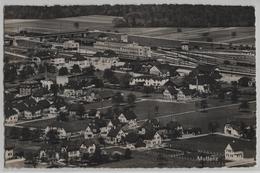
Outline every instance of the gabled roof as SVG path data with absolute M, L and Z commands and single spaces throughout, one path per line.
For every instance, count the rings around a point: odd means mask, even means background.
M 169 87 L 164 90 L 168 90 L 171 95 L 175 95 L 179 92 L 175 89 L 176 88 L 170 87 Z
M 239 132 L 241 131 L 241 123 L 237 121 L 232 121 L 228 123 L 225 124 L 228 125 L 229 125 L 234 129 Z
M 121 129 L 121 127 L 115 127 L 117 128 L 112 128 L 109 132 L 107 136 L 110 137 L 116 137 Z
M 136 143 L 140 136 L 141 135 L 139 135 L 136 133 L 132 132 L 128 134 L 128 136 L 127 134 L 125 140 L 127 141 L 125 142 L 132 143 Z
M 17 111 L 12 108 L 9 108 L 4 110 L 5 116 L 6 118 L 10 118 L 8 117 L 18 114 Z
M 19 103 L 14 104 L 14 106 L 12 106 L 21 112 L 23 112 L 23 111 L 28 109 L 24 102 L 21 102 Z
M 24 101 L 24 105 L 25 103 L 28 107 L 32 107 L 36 105 L 37 104 L 36 100 L 31 97 L 28 97 L 30 98 L 26 98 Z
M 150 140 L 154 139 L 154 134 L 155 136 L 156 132 L 155 130 L 151 131 L 147 131 L 142 137 L 144 140 Z
M 233 150 L 234 151 L 242 151 L 246 148 L 242 147 L 244 146 L 235 142 L 234 142 L 229 144 Z
M 46 100 L 40 100 L 37 105 L 41 108 L 39 109 L 43 109 L 48 108 L 50 107 L 50 103 Z
M 42 88 L 43 89 L 40 89 L 34 92 L 33 95 L 35 97 L 42 97 L 47 94 L 48 94 L 48 91 L 47 90 Z
M 129 111 L 124 111 L 123 113 L 127 120 L 132 120 L 137 118 L 136 114 L 132 111 L 127 110 Z
M 34 113 L 42 109 L 37 105 L 34 106 L 30 107 L 29 106 L 26 110 L 28 111 Z
M 143 75 L 141 76 L 135 77 L 132 79 L 141 79 L 148 80 L 153 79 L 151 80 L 156 80 L 160 81 L 166 79 L 166 78 L 160 76 L 148 75 Z
M 85 145 L 87 147 L 89 147 L 93 145 L 96 145 L 96 141 L 92 139 L 88 139 L 81 142 L 81 144 Z

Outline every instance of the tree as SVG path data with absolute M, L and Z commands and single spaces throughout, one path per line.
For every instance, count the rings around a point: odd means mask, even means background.
M 81 104 L 79 106 L 78 113 L 79 119 L 82 119 L 80 120 L 84 119 L 85 113 L 85 107 Z
M 91 84 L 94 84 L 96 88 L 103 88 L 104 86 L 103 80 L 102 79 L 94 78 L 93 80 L 92 78 Z
M 61 67 L 59 70 L 59 76 L 63 76 L 68 75 L 68 69 L 65 67 Z
M 238 90 L 236 86 L 233 86 L 232 88 L 231 95 L 231 99 L 233 103 L 236 103 L 238 100 Z
M 131 75 L 127 73 L 125 74 L 121 77 L 119 82 L 120 86 L 120 88 L 125 89 L 129 88 L 129 84 L 131 79 Z
M 103 74 L 103 78 L 109 80 L 110 79 L 114 76 L 114 72 L 110 69 L 105 69 Z
M 157 115 L 159 111 L 159 105 L 155 105 L 154 110 Z
M 126 21 L 124 20 L 126 19 L 118 18 L 114 18 L 112 22 L 115 28 L 116 27 L 127 27 L 128 25 Z
M 125 154 L 124 155 L 126 159 L 130 159 L 132 156 L 131 157 L 132 153 L 132 152 L 128 147 L 125 151 Z
M 208 130 L 213 134 L 215 132 L 216 132 L 219 127 L 219 123 L 217 122 L 209 122 L 208 126 Z
M 224 60 L 223 64 L 224 63 L 226 65 L 230 65 L 231 64 L 229 60 Z
M 115 103 L 113 104 L 118 105 L 124 101 L 124 99 L 121 93 L 119 92 L 115 93 L 115 94 L 112 98 L 112 103 Z
M 79 27 L 79 23 L 78 22 L 74 22 L 73 25 L 77 30 Z
M 33 165 L 33 166 L 35 169 L 38 163 L 37 158 L 37 154 L 36 153 L 28 152 L 26 153 L 25 154 L 25 160 L 29 161 L 29 163 Z
M 131 93 L 127 95 L 127 101 L 130 106 L 134 106 L 132 105 L 134 104 L 136 100 L 136 96 L 132 93 Z
M 71 70 L 71 73 L 81 73 L 81 70 L 79 66 L 80 65 L 74 64 Z
M 96 147 L 96 149 L 92 157 L 91 156 L 91 161 L 98 164 L 102 162 L 102 158 L 101 151 L 100 147 Z
M 248 87 L 248 85 L 251 80 L 249 77 L 241 77 L 238 81 L 238 83 L 239 85 L 244 87 Z
M 231 34 L 232 38 L 233 37 L 237 36 L 237 32 L 235 31 L 234 30 Z
M 58 116 L 57 117 L 57 121 L 64 121 L 65 122 L 69 120 L 69 116 L 67 112 L 60 112 Z
M 53 94 L 54 96 L 58 96 L 57 95 L 59 88 L 57 84 L 55 83 L 50 86 L 50 90 Z
M 206 108 L 208 108 L 208 104 L 206 99 L 204 99 L 200 101 L 200 108 L 203 110 L 201 111 L 205 111 Z
M 220 91 L 218 95 L 218 98 L 221 100 L 219 101 L 224 101 L 225 97 L 225 92 L 224 91 Z
M 57 130 L 54 130 L 52 129 L 48 131 L 46 135 L 46 139 L 48 140 L 50 144 L 54 144 L 58 143 L 58 141 L 59 139 Z

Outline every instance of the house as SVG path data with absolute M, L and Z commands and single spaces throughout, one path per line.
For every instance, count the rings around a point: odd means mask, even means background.
M 85 139 L 89 139 L 94 137 L 94 134 L 89 126 L 83 131 L 83 134 Z
M 15 109 L 11 108 L 6 108 L 4 112 L 5 114 L 5 122 L 8 124 L 15 124 L 18 120 L 18 115 L 19 115 L 17 111 Z
M 201 93 L 208 93 L 210 92 L 209 87 L 208 81 L 205 76 L 198 76 L 198 77 L 191 81 L 189 85 L 189 89 L 191 90 L 195 90 Z
M 169 121 L 171 122 L 167 123 L 166 128 L 167 132 L 167 136 L 177 138 L 177 137 L 181 137 L 182 136 L 184 132 L 183 133 L 183 129 L 182 125 L 181 125 L 176 121 Z
M 113 120 L 109 120 L 106 125 L 107 126 L 100 127 L 100 133 L 101 137 L 107 137 L 107 136 L 109 132 L 112 128 L 116 128 L 116 127 L 120 126 L 121 123 L 120 122 L 118 119 L 111 119 Z
M 77 98 L 83 95 L 83 91 L 82 87 L 81 87 L 78 85 L 70 86 L 72 85 L 68 85 L 64 87 L 64 93 L 63 91 L 64 96 L 68 97 L 72 97 Z
M 160 146 L 162 142 L 162 139 L 158 132 L 154 131 L 150 132 L 145 133 L 143 136 L 142 135 L 143 141 L 146 145 L 146 148 L 152 148 Z
M 84 140 L 80 146 L 80 152 L 83 153 L 94 154 L 96 149 L 96 145 L 95 141 L 91 140 L 87 139 L 89 140 Z
M 51 125 L 46 127 L 44 130 L 44 132 L 45 136 L 48 132 L 52 130 L 57 131 L 59 139 L 63 139 L 67 138 L 67 134 L 63 126 L 56 124 L 51 124 Z
M 111 144 L 115 144 L 122 143 L 123 141 L 123 139 L 126 135 L 121 128 L 122 127 L 115 127 L 111 129 L 110 130 L 105 140 L 107 143 Z
M 36 105 L 37 106 L 32 107 L 28 107 L 24 112 L 24 115 L 25 119 L 29 120 L 38 118 L 42 117 L 41 110 L 41 108 L 40 107 Z
M 18 120 L 20 118 L 24 118 L 24 111 L 28 109 L 28 108 L 23 101 L 21 102 L 16 103 L 13 105 L 13 109 L 17 111 L 18 111 Z
M 37 90 L 32 94 L 32 98 L 37 102 L 39 102 L 39 101 L 44 99 L 44 96 L 48 94 L 48 90 L 46 89 L 42 89 L 44 88 Z
M 82 115 L 82 117 L 85 113 L 85 109 L 83 105 L 81 104 L 71 104 L 69 107 L 68 112 L 69 110 L 69 116 L 71 117 L 75 117 L 79 115 Z
M 13 158 L 14 156 L 14 146 L 10 145 L 6 145 L 5 148 L 5 160 L 9 160 Z
M 152 75 L 154 75 L 158 76 L 167 77 L 171 76 L 171 68 L 169 64 L 156 64 L 158 65 L 154 65 L 151 69 L 150 67 L 149 73 Z
M 187 42 L 182 42 L 181 45 L 181 50 L 185 51 L 189 51 L 189 43 Z
M 35 80 L 31 81 L 26 81 L 20 84 L 19 87 L 19 94 L 22 96 L 26 96 L 30 95 L 34 92 L 42 87 L 41 83 L 37 81 L 33 81 Z
M 51 87 L 54 83 L 52 80 L 42 80 L 40 81 L 41 83 L 43 88 L 47 88 L 49 91 Z
M 72 145 L 72 143 L 68 145 L 66 150 L 68 158 L 68 160 L 71 160 L 76 159 L 80 157 L 80 148 L 79 144 L 77 144 L 73 143 Z
M 67 110 L 67 105 L 65 101 L 61 98 L 59 97 L 55 97 L 57 98 L 53 101 L 52 101 L 51 105 L 49 109 L 49 116 L 57 116 L 59 112 L 63 111 L 67 111 L 66 108 Z
M 158 76 L 154 76 L 144 75 L 142 76 L 140 76 L 132 78 L 129 84 L 131 86 L 151 86 L 155 88 L 156 89 L 162 87 L 169 79 L 162 77 Z
M 170 87 L 166 88 L 163 92 L 163 96 L 165 100 L 171 100 L 169 101 L 176 100 L 178 91 L 174 88 L 173 87 Z
M 230 122 L 226 124 L 225 123 L 224 130 L 224 134 L 229 135 L 235 137 L 240 137 L 242 136 L 241 129 L 241 124 L 239 122 L 235 121 L 232 121 Z
M 51 105 L 50 106 L 50 102 L 45 99 L 41 100 L 37 103 L 37 104 L 41 111 L 43 115 L 48 115 L 50 111 L 49 109 Z
M 130 132 L 130 133 L 126 135 L 125 139 L 126 147 L 130 149 L 135 149 L 135 146 L 140 137 L 140 135 L 134 132 Z
M 79 43 L 78 43 L 73 40 L 67 40 L 69 41 L 65 41 L 63 44 L 63 49 L 66 50 L 71 50 L 78 51 L 79 49 Z
M 54 145 L 50 146 L 48 145 L 44 145 L 40 148 L 39 153 L 39 160 L 40 158 L 42 162 L 49 161 L 58 161 L 60 158 L 60 147 Z
M 243 146 L 242 148 L 240 144 L 239 146 L 238 144 L 234 142 L 232 143 L 227 145 L 224 152 L 225 152 L 225 160 L 232 161 L 236 161 L 245 159 L 244 158 Z
M 37 105 L 37 101 L 32 97 L 30 97 L 26 98 L 23 102 L 24 103 L 26 107 L 35 107 Z

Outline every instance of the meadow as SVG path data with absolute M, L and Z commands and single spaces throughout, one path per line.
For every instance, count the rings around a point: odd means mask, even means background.
M 125 33 L 132 35 L 142 36 L 146 36 L 165 39 L 181 40 L 200 41 L 207 41 L 208 37 L 212 38 L 213 42 L 221 42 L 241 44 L 246 44 L 255 45 L 255 27 L 222 27 L 200 28 L 181 28 L 181 32 L 178 32 L 178 27 L 150 27 L 146 28 L 142 27 L 130 28 L 131 27 L 118 28 L 114 27 L 112 22 L 115 16 L 91 15 L 89 16 L 83 16 L 63 18 L 49 19 L 34 20 L 28 19 L 24 20 L 18 19 L 5 20 L 5 32 L 13 32 L 21 30 L 26 28 L 27 30 L 36 31 L 44 33 L 48 33 L 69 31 L 90 29 L 91 30 L 114 31 Z M 75 28 L 74 23 L 78 22 L 79 26 Z M 235 36 L 231 34 L 235 32 Z

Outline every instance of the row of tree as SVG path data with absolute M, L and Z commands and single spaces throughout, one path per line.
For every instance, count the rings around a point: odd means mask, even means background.
M 124 18 L 118 18 L 113 21 L 116 26 L 120 27 L 128 26 L 132 27 L 143 26 L 150 26 L 154 27 L 158 26 L 173 27 L 201 27 L 232 26 L 255 26 L 255 21 L 254 8 L 247 6 L 223 6 L 201 5 L 189 5 L 167 4 L 143 4 L 139 5 L 107 5 L 69 6 L 61 6 L 57 5 L 53 6 L 5 6 L 4 13 L 4 17 L 7 19 L 14 19 L 18 18 L 27 19 L 35 18 L 40 19 L 47 19 L 76 16 L 97 15 L 102 15 L 119 16 Z

